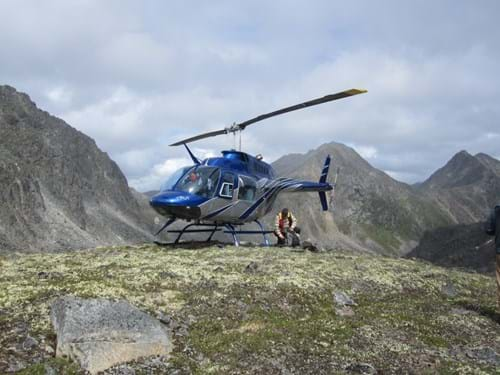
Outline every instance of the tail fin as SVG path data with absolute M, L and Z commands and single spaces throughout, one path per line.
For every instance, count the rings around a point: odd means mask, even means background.
M 326 181 L 330 165 L 331 159 L 330 155 L 329 154 L 325 160 L 325 161 L 321 174 L 319 181 L 321 183 L 325 183 Z
M 325 160 L 325 161 L 321 174 L 319 181 L 321 183 L 326 183 L 327 178 L 331 160 L 331 158 L 329 154 Z M 323 191 L 319 192 L 318 192 L 323 212 L 328 210 L 328 203 L 326 197 L 326 193 Z

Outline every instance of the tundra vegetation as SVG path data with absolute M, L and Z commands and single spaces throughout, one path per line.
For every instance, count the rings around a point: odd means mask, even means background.
M 49 316 L 51 303 L 57 296 L 68 295 L 127 300 L 142 310 L 160 319 L 171 332 L 175 348 L 170 358 L 147 358 L 110 369 L 106 373 L 119 373 L 125 370 L 137 373 L 217 374 L 224 373 L 291 373 L 316 374 L 381 371 L 385 373 L 494 373 L 500 364 L 500 321 L 495 309 L 495 282 L 493 277 L 437 267 L 425 262 L 337 251 L 316 253 L 295 251 L 287 248 L 212 246 L 193 248 L 186 244 L 177 248 L 144 246 L 106 247 L 82 251 L 9 256 L 0 260 L 0 373 L 17 370 L 22 374 L 44 374 L 53 371 L 70 374 L 82 373 L 77 365 L 64 359 L 54 358 L 55 338 Z

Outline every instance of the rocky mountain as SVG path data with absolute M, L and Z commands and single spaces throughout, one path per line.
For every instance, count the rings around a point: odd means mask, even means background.
M 492 207 L 500 201 L 500 161 L 482 153 L 472 156 L 464 150 L 458 153 L 444 166 L 422 183 L 409 185 L 397 181 L 369 164 L 351 148 L 337 143 L 330 143 L 304 154 L 293 154 L 284 156 L 272 164 L 279 175 L 303 179 L 317 180 L 326 155 L 332 155 L 331 181 L 334 177 L 336 168 L 340 169 L 332 212 L 321 212 L 317 194 L 302 194 L 299 199 L 291 194 L 281 196 L 276 205 L 276 211 L 281 207 L 289 207 L 296 213 L 304 230 L 303 236 L 316 239 L 326 247 L 342 247 L 360 250 L 367 249 L 377 253 L 392 255 L 403 255 L 411 251 L 408 256 L 422 258 L 443 266 L 463 267 L 483 272 L 491 272 L 493 264 L 491 247 L 482 245 L 489 240 L 483 232 L 483 222 Z
M 425 232 L 417 247 L 410 252 L 406 257 L 424 259 L 440 266 L 457 268 L 470 269 L 483 273 L 494 273 L 495 267 L 495 252 L 493 238 L 485 233 L 485 222 L 470 224 L 460 224 L 436 229 Z
M 37 108 L 28 96 L 8 86 L 0 86 L 0 250 L 52 250 L 93 247 L 108 244 L 122 244 L 149 240 L 154 213 L 129 189 L 125 176 L 107 154 L 99 149 L 93 140 L 70 126 L 63 121 Z
M 312 180 L 317 180 L 327 154 L 332 156 L 330 181 L 334 176 L 338 167 L 339 172 L 333 207 L 333 211 L 321 212 L 317 194 L 303 194 L 297 199 L 298 195 L 289 194 L 281 196 L 276 204 L 277 208 L 287 206 L 297 214 L 304 232 L 303 236 L 315 238 L 326 246 L 336 245 L 339 240 L 342 244 L 346 244 L 345 240 L 356 243 L 358 249 L 368 249 L 378 253 L 394 255 L 404 254 L 414 247 L 426 229 L 448 225 L 451 221 L 447 214 L 436 207 L 410 186 L 395 180 L 383 172 L 373 167 L 351 148 L 334 142 L 322 146 L 303 155 L 295 154 L 284 156 L 272 164 L 276 171 L 281 176 Z
M 441 210 L 446 212 L 455 223 L 472 223 L 483 221 L 492 207 L 500 201 L 500 161 L 482 153 L 474 156 L 465 151 L 460 151 L 446 165 L 438 170 L 422 184 L 417 187 L 418 191 L 436 204 Z
M 98 149 L 94 141 L 59 119 L 37 108 L 28 96 L 8 86 L 0 86 L 0 249 L 27 250 L 51 250 L 81 248 L 111 244 L 150 241 L 154 225 L 155 213 L 149 208 L 147 196 L 130 189 L 122 172 L 107 154 Z M 307 153 L 287 155 L 272 163 L 278 175 L 302 179 L 317 180 L 326 155 L 332 155 L 331 180 L 339 169 L 338 182 L 332 209 L 326 213 L 321 211 L 317 194 L 281 195 L 275 206 L 276 210 L 264 219 L 268 226 L 272 226 L 275 212 L 281 207 L 289 207 L 297 214 L 303 231 L 302 238 L 310 238 L 328 248 L 346 248 L 397 256 L 405 254 L 417 246 L 422 237 L 426 242 L 424 249 L 432 249 L 427 239 L 433 239 L 432 230 L 458 224 L 470 224 L 483 220 L 489 208 L 500 199 L 500 162 L 485 154 L 471 155 L 464 151 L 460 152 L 426 181 L 411 186 L 397 181 L 372 166 L 351 148 L 333 141 Z M 448 234 L 459 233 L 451 229 Z

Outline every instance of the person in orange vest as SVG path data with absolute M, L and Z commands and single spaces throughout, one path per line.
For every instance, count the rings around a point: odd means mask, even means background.
M 486 230 L 487 234 L 491 235 L 495 235 L 496 264 L 496 273 L 497 295 L 497 308 L 500 312 L 500 205 L 497 205 L 492 211 L 489 219 L 487 223 Z
M 277 215 L 275 221 L 275 234 L 278 240 L 277 244 L 278 246 L 287 245 L 288 234 L 291 238 L 290 245 L 295 246 L 300 246 L 300 241 L 299 236 L 300 230 L 297 226 L 297 221 L 293 214 L 287 208 L 283 208 Z

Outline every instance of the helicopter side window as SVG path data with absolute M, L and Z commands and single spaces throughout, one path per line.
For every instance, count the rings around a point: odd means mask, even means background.
M 248 201 L 253 201 L 255 198 L 257 188 L 256 186 L 256 182 L 252 179 L 248 177 L 242 176 L 240 176 L 239 181 L 239 188 L 238 199 Z
M 221 188 L 219 194 L 221 197 L 226 198 L 232 198 L 233 196 L 234 184 L 234 175 L 231 173 L 227 173 L 227 172 L 223 174 Z

